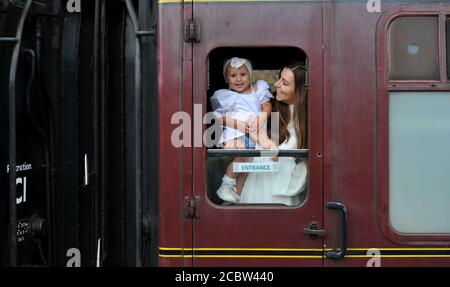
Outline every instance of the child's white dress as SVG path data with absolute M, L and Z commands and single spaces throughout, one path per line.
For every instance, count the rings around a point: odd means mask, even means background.
M 263 80 L 258 80 L 256 84 L 257 88 L 255 92 L 252 85 L 252 92 L 249 94 L 243 94 L 227 89 L 222 89 L 215 92 L 211 99 L 211 104 L 215 114 L 218 118 L 226 116 L 240 121 L 247 122 L 254 116 L 258 116 L 261 111 L 261 105 L 270 100 L 273 96 L 270 91 L 268 83 Z M 235 138 L 238 138 L 245 135 L 244 133 L 236 129 L 224 126 L 224 130 L 219 139 L 218 144 L 221 145 L 226 142 Z

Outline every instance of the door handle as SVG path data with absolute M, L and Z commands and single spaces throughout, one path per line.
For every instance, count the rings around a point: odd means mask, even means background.
M 336 260 L 341 259 L 346 255 L 347 251 L 347 226 L 348 214 L 345 205 L 339 202 L 328 202 L 325 206 L 329 209 L 333 209 L 337 210 L 341 212 L 341 229 L 342 227 L 341 236 L 341 245 L 340 250 L 335 250 L 326 252 L 325 254 L 326 258 Z
M 318 226 L 316 222 L 312 222 L 308 227 L 303 229 L 303 233 L 310 236 L 312 240 L 315 240 L 318 236 L 322 237 L 326 235 L 326 231 L 324 230 L 318 229 Z

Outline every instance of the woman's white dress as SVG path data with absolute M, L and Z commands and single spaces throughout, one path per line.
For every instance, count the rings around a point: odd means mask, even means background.
M 301 193 L 306 192 L 307 178 L 307 164 L 306 160 L 296 163 L 294 157 L 278 157 L 279 167 L 279 172 L 255 173 L 249 173 L 244 185 L 243 190 L 241 194 L 240 203 L 261 203 L 284 204 L 290 206 L 294 206 L 300 204 Z M 290 122 L 287 127 L 290 134 L 290 139 L 280 145 L 279 149 L 297 149 L 297 139 L 292 122 Z M 272 159 L 267 157 L 255 157 L 253 161 L 263 162 L 272 161 Z M 255 149 L 261 148 L 258 144 Z

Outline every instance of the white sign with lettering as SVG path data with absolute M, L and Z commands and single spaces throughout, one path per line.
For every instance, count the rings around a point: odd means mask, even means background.
M 233 172 L 237 173 L 250 172 L 278 172 L 279 170 L 279 163 L 277 162 L 247 162 L 245 163 L 233 163 Z

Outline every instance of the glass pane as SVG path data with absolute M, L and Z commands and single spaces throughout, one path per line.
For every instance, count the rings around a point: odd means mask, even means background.
M 438 17 L 402 17 L 393 21 L 390 27 L 390 80 L 439 80 L 438 55 Z
M 390 221 L 393 228 L 399 232 L 408 233 L 450 233 L 450 154 L 449 150 L 450 144 L 450 92 L 391 92 L 389 100 L 389 206 Z
M 207 176 L 207 193 L 210 200 L 215 203 L 223 205 L 238 204 L 269 204 L 291 206 L 298 206 L 306 199 L 307 191 L 307 182 L 308 174 L 307 159 L 303 159 L 297 161 L 292 157 L 280 157 L 274 162 L 271 157 L 236 158 L 230 157 L 208 157 L 206 162 Z M 225 178 L 227 171 L 227 167 L 231 169 L 235 175 L 235 182 L 229 184 Z
M 450 18 L 449 16 L 446 20 L 446 51 L 447 55 L 446 60 L 447 61 L 446 66 L 447 74 L 447 78 L 450 79 Z

